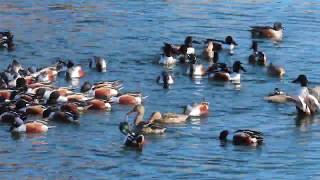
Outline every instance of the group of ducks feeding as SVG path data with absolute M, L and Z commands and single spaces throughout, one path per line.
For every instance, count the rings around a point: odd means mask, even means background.
M 224 81 L 230 81 L 236 84 L 240 84 L 240 71 L 246 72 L 240 61 L 235 61 L 231 67 L 228 67 L 227 64 L 219 62 L 219 53 L 225 49 L 228 53 L 228 54 L 233 55 L 236 46 L 238 45 L 232 36 L 227 36 L 224 40 L 208 39 L 204 40 L 205 46 L 202 52 L 202 57 L 208 60 L 210 66 L 207 68 L 198 61 L 193 43 L 197 44 L 201 44 L 201 42 L 194 40 L 191 36 L 187 36 L 183 44 L 179 45 L 164 43 L 162 50 L 163 52 L 158 63 L 170 68 L 178 63 L 184 64 L 188 64 L 186 75 L 187 74 L 194 78 L 206 76 L 211 80 Z M 158 111 L 152 114 L 148 121 L 143 121 L 144 109 L 142 105 L 135 106 L 132 111 L 128 113 L 128 115 L 135 112 L 136 116 L 132 127 L 131 128 L 128 122 L 122 122 L 119 127 L 121 132 L 127 136 L 125 143 L 128 146 L 142 148 L 144 140 L 143 134 L 154 133 L 162 133 L 166 130 L 157 124 L 170 123 L 180 123 L 185 122 L 188 117 L 195 116 L 202 116 L 207 114 L 209 108 L 208 103 L 201 102 L 203 103 L 193 105 L 192 113 L 185 115 L 179 115 L 175 114 L 175 121 L 168 120 L 173 116 L 167 116 L 171 114 L 165 114 L 161 115 Z M 253 53 L 249 56 L 248 61 L 251 64 L 264 66 L 268 67 L 268 72 L 270 75 L 282 77 L 286 72 L 282 67 L 276 66 L 271 63 L 267 66 L 267 59 L 265 53 L 258 50 L 258 45 L 257 41 L 252 41 L 252 47 Z M 233 143 L 239 145 L 257 145 L 262 144 L 263 140 L 262 133 L 250 130 L 239 130 L 234 133 L 233 139 Z M 282 27 L 281 23 L 275 23 L 274 27 L 260 26 L 251 27 L 252 37 L 262 37 L 271 38 L 280 41 L 282 38 Z M 163 88 L 168 89 L 174 82 L 174 77 L 167 71 L 165 69 L 157 79 L 158 84 L 163 84 Z M 221 132 L 219 137 L 221 141 L 226 141 L 229 133 L 227 130 Z M 202 111 L 206 113 L 197 113 Z
M 15 59 L 0 75 L 0 118 L 0 122 L 10 123 L 10 133 L 42 133 L 55 126 L 48 126 L 53 121 L 68 123 L 80 123 L 79 116 L 84 112 L 92 110 L 97 111 L 111 111 L 111 104 L 120 104 L 134 106 L 127 116 L 137 113 L 132 126 L 126 121 L 120 123 L 119 129 L 126 136 L 125 145 L 131 147 L 142 149 L 144 141 L 144 134 L 163 134 L 166 129 L 163 124 L 185 123 L 190 117 L 198 117 L 207 115 L 209 111 L 209 103 L 205 101 L 186 106 L 182 113 L 166 113 L 154 112 L 147 121 L 144 121 L 145 110 L 142 102 L 144 98 L 141 93 L 119 93 L 123 86 L 121 81 L 110 81 L 94 83 L 86 82 L 77 90 L 66 87 L 55 87 L 53 83 L 57 77 L 63 76 L 68 80 L 83 78 L 86 74 L 81 65 L 76 65 L 71 61 L 58 60 L 54 65 L 48 67 L 36 69 L 32 67 L 24 68 Z M 207 76 L 210 80 L 229 81 L 240 83 L 240 71 L 246 72 L 240 61 L 235 61 L 230 69 L 225 63 L 218 62 L 220 52 L 226 48 L 228 54 L 232 55 L 237 44 L 231 35 L 222 40 L 210 39 L 205 40 L 205 47 L 202 53 L 203 57 L 208 60 L 210 67 L 206 69 L 197 59 L 193 43 L 201 43 L 188 36 L 183 45 L 176 45 L 165 43 L 159 63 L 168 66 L 176 64 L 177 62 L 190 64 L 187 72 L 191 77 L 202 76 Z M 314 114 L 319 107 L 320 88 L 307 88 L 308 82 L 306 75 L 301 75 L 292 82 L 301 84 L 300 94 L 291 97 L 278 89 L 264 99 L 273 102 L 292 102 L 296 105 L 298 112 L 307 115 Z M 271 64 L 267 65 L 267 58 L 265 53 L 258 50 L 258 43 L 254 40 L 251 47 L 253 51 L 248 60 L 249 64 L 268 66 L 268 73 L 275 76 L 283 76 L 285 72 L 283 68 Z M 263 143 L 263 136 L 261 132 L 245 129 L 234 131 L 232 142 L 236 145 L 259 145 Z M 283 29 L 281 23 L 274 23 L 274 27 L 262 26 L 256 26 L 251 29 L 252 37 L 258 38 L 263 37 L 281 41 Z M 99 72 L 105 72 L 107 67 L 107 61 L 100 57 L 93 57 L 88 65 Z M 0 32 L 0 45 L 6 48 L 13 47 L 13 35 L 9 32 Z M 164 71 L 157 79 L 157 83 L 163 83 L 163 88 L 169 88 L 169 85 L 174 83 L 174 79 L 168 71 Z M 224 130 L 220 134 L 219 139 L 227 142 L 228 131 Z M 34 116 L 38 119 L 30 119 Z
M 207 69 L 198 61 L 193 43 L 198 44 L 202 43 L 194 40 L 191 36 L 187 36 L 183 45 L 164 43 L 163 52 L 158 63 L 166 67 L 170 67 L 178 63 L 188 64 L 187 74 L 194 78 L 206 76 L 211 80 L 224 81 L 230 81 L 233 83 L 240 83 L 240 71 L 246 72 L 240 61 L 235 61 L 230 68 L 224 63 L 218 62 L 219 58 L 219 53 L 224 50 L 230 55 L 234 54 L 235 47 L 238 45 L 235 41 L 232 36 L 227 36 L 224 40 L 208 39 L 204 40 L 205 46 L 202 52 L 202 58 L 207 59 L 210 65 Z M 320 107 L 319 103 L 320 97 L 320 88 L 317 87 L 312 89 L 307 88 L 308 81 L 306 76 L 301 74 L 292 83 L 300 83 L 301 88 L 298 94 L 291 96 L 287 95 L 282 91 L 276 88 L 274 92 L 268 95 L 265 99 L 271 102 L 280 103 L 290 102 L 295 105 L 299 114 L 307 115 L 314 114 Z M 120 125 L 120 130 L 127 135 L 126 145 L 141 148 L 144 138 L 142 134 L 147 132 L 150 124 L 154 124 L 154 120 L 159 118 L 155 112 L 147 122 L 141 121 L 141 112 L 141 107 L 136 107 L 132 112 L 137 112 L 137 116 L 135 120 L 135 128 L 131 129 L 126 121 Z M 281 77 L 285 74 L 285 68 L 269 63 L 266 54 L 258 49 L 258 42 L 253 40 L 251 45 L 252 53 L 248 58 L 248 64 L 267 67 L 267 73 L 272 76 Z M 263 133 L 247 129 L 243 130 L 238 130 L 234 132 L 232 142 L 236 145 L 246 145 L 255 146 L 263 143 Z M 283 36 L 283 28 L 281 23 L 276 22 L 273 27 L 265 26 L 253 26 L 250 31 L 253 38 L 269 38 L 275 41 L 281 41 Z M 163 87 L 167 88 L 175 82 L 171 74 L 166 70 L 161 73 L 157 80 L 158 83 L 163 83 Z M 220 133 L 219 139 L 226 142 L 229 131 L 225 130 Z M 152 127 L 158 128 L 159 132 L 163 132 L 161 128 L 157 126 Z
M 194 78 L 199 78 L 207 76 L 209 80 L 224 81 L 231 81 L 235 83 L 240 83 L 240 71 L 246 72 L 240 61 L 235 61 L 231 67 L 228 67 L 226 63 L 219 62 L 219 52 L 228 51 L 228 54 L 233 55 L 235 49 L 238 45 L 232 36 L 227 36 L 225 40 L 207 39 L 203 41 L 205 45 L 202 51 L 202 58 L 206 59 L 209 63 L 209 67 L 207 68 L 202 64 L 201 64 L 197 58 L 195 48 L 193 47 L 193 43 L 197 44 L 201 44 L 201 42 L 194 40 L 191 36 L 187 36 L 183 44 L 179 45 L 164 43 L 164 47 L 162 47 L 163 52 L 158 63 L 163 65 L 166 67 L 172 67 L 178 63 L 187 64 L 189 65 L 186 72 L 189 75 Z M 248 63 L 253 65 L 266 66 L 267 68 L 267 73 L 272 76 L 281 77 L 285 74 L 285 68 L 270 63 L 268 64 L 267 58 L 265 53 L 258 50 L 258 42 L 253 40 L 251 48 L 253 51 L 248 59 Z M 282 27 L 281 23 L 275 22 L 274 27 L 262 26 L 254 26 L 251 30 L 253 37 L 267 37 L 280 42 L 282 38 Z M 163 83 L 163 88 L 169 88 L 170 84 L 174 83 L 172 75 L 167 71 L 163 71 L 159 78 L 159 82 Z

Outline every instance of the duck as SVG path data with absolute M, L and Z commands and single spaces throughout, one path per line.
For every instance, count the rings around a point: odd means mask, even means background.
M 231 73 L 228 68 L 227 68 L 225 64 L 220 64 L 221 71 L 214 72 L 210 72 L 209 75 L 209 79 L 211 79 L 221 81 L 230 81 L 234 83 L 240 83 L 240 80 L 241 76 L 240 71 L 246 72 L 246 71 L 242 65 L 243 64 L 239 61 L 235 61 L 232 68 L 233 68 L 233 72 Z
M 171 112 L 163 113 L 158 112 L 158 111 L 153 113 L 149 121 L 149 123 L 153 123 L 168 124 L 174 124 L 185 123 L 188 119 L 189 116 L 184 114 L 180 114 Z
M 48 107 L 43 113 L 43 118 L 48 120 L 51 121 L 66 123 L 73 123 L 78 124 L 80 122 L 79 119 L 79 115 L 75 113 L 63 111 L 57 110 L 56 109 L 52 107 Z
M 108 99 L 114 96 L 117 96 L 119 93 L 118 89 L 120 89 L 117 85 L 107 84 L 109 83 L 93 85 L 90 82 L 86 81 L 81 87 L 80 91 L 83 93 L 87 93 L 90 96 L 92 96 L 96 98 L 103 99 Z
M 25 113 L 28 115 L 41 116 L 43 116 L 43 112 L 45 111 L 46 107 L 42 105 L 28 105 L 30 106 L 26 107 Z
M 216 54 L 214 53 L 216 53 L 222 49 L 222 48 L 221 44 L 215 43 L 214 44 L 213 39 L 206 39 L 205 44 L 205 46 L 202 53 L 203 57 L 209 61 L 209 62 L 213 61 L 214 58 Z
M 169 44 L 165 44 L 164 48 L 163 49 L 163 55 L 161 55 L 161 57 L 159 61 L 159 64 L 167 65 L 170 66 L 168 65 L 172 65 L 176 64 L 177 60 L 173 57 L 173 49 L 171 45 Z
M 269 96 L 264 97 L 264 101 L 265 100 L 269 102 L 276 103 L 284 103 L 288 102 L 288 98 L 289 98 L 284 91 L 280 90 L 279 88 L 275 88 L 273 92 L 269 94 L 267 95 Z
M 137 113 L 137 114 L 134 120 L 134 124 L 135 126 L 134 131 L 136 132 L 140 132 L 144 134 L 162 134 L 165 132 L 166 128 L 161 127 L 154 125 L 156 124 L 151 123 L 153 120 L 153 114 L 151 117 L 149 121 L 147 122 L 146 122 L 143 120 L 145 112 L 144 106 L 142 105 L 136 105 L 131 111 L 127 113 L 127 116 L 133 113 Z
M 187 69 L 187 74 L 188 74 L 192 77 L 198 77 L 205 76 L 207 73 L 207 71 L 205 67 L 203 66 L 205 65 L 199 64 L 198 64 L 196 59 L 192 60 L 194 61 L 190 61 L 188 71 Z
M 223 43 L 221 44 L 220 45 L 218 44 L 215 45 L 213 46 L 219 50 L 226 49 L 230 55 L 233 55 L 234 54 L 234 50 L 237 45 L 238 47 L 238 44 L 237 44 L 232 36 L 227 36 L 226 35 L 225 40 L 209 39 L 209 40 L 221 43 Z M 224 44 L 225 44 L 225 48 L 223 45 L 221 45 Z
M 119 129 L 121 133 L 123 133 L 126 137 L 124 141 L 124 145 L 128 147 L 137 148 L 139 150 L 141 150 L 143 147 L 145 139 L 143 134 L 135 133 L 130 130 L 130 127 L 128 122 L 121 122 L 119 125 Z
M 257 64 L 258 65 L 263 66 L 267 65 L 267 58 L 264 52 L 260 51 L 258 51 L 258 42 L 256 41 L 252 41 L 252 45 L 251 48 L 253 51 L 253 52 L 249 57 L 248 59 L 249 63 L 249 64 L 253 64 L 253 65 Z
M 98 72 L 106 72 L 107 67 L 107 63 L 105 59 L 101 57 L 97 56 L 95 56 L 90 60 L 89 67 L 93 69 L 94 69 Z
M 241 129 L 236 131 L 235 131 L 233 136 L 232 143 L 235 145 L 253 146 L 257 146 L 262 144 L 264 139 L 263 140 L 263 135 L 261 132 L 257 131 L 250 130 L 246 129 Z M 220 133 L 219 137 L 220 141 L 227 141 L 227 137 L 229 133 L 229 131 L 228 130 L 224 130 Z
M 283 37 L 283 27 L 281 22 L 275 22 L 273 26 L 274 27 L 266 26 L 251 26 L 251 34 L 253 38 L 270 38 L 276 41 L 281 41 Z
M 283 77 L 286 72 L 284 68 L 279 66 L 273 65 L 275 64 L 270 63 L 267 68 L 267 71 L 268 75 L 278 77 Z
M 6 31 L 4 32 L 0 32 L 0 47 L 3 47 L 8 49 L 9 50 L 13 50 L 14 48 L 13 37 L 14 37 L 10 31 Z
M 10 132 L 13 133 L 44 133 L 48 131 L 48 126 L 40 122 L 35 121 L 26 123 L 22 120 L 20 118 L 16 118 L 14 122 L 10 128 Z
M 209 112 L 209 102 L 203 101 L 199 103 L 195 103 L 191 105 L 187 105 L 184 109 L 184 114 L 192 117 L 198 117 L 207 115 Z
M 67 79 L 80 78 L 84 77 L 85 76 L 85 72 L 82 69 L 81 65 L 73 65 L 75 64 L 71 61 L 70 60 L 67 64 L 67 69 L 68 67 L 66 74 Z
M 19 113 L 7 108 L 5 112 L 2 112 L 1 116 L 0 114 L 0 122 L 4 123 L 8 123 L 10 124 L 14 123 L 15 120 L 19 118 L 20 119 L 23 121 L 26 120 L 26 116 L 22 115 L 24 114 Z
M 141 93 L 126 93 L 122 94 L 118 96 L 114 96 L 109 99 L 109 102 L 114 103 L 118 103 L 124 105 L 137 105 L 142 103 L 142 100 L 143 98 Z
M 89 100 L 88 103 L 88 109 L 91 110 L 97 110 L 110 111 L 111 109 L 111 104 L 102 100 L 96 99 L 91 99 L 93 100 Z
M 168 72 L 167 71 L 163 71 L 162 70 L 161 75 L 158 76 L 156 80 L 156 81 L 158 84 L 162 84 L 164 89 L 168 89 L 170 85 L 174 84 L 174 80 L 172 75 Z
M 320 105 L 318 100 L 316 97 L 309 93 L 308 84 L 308 80 L 306 75 L 302 74 L 300 74 L 296 79 L 291 82 L 294 83 L 298 83 L 300 84 L 300 88 L 298 91 L 297 95 L 289 97 L 289 101 L 294 103 L 296 107 L 297 111 L 299 115 L 312 115 L 316 113 L 320 107 Z

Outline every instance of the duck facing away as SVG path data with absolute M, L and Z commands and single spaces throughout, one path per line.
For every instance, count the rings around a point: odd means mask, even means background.
M 184 123 L 186 122 L 189 116 L 184 114 L 170 113 L 172 112 L 166 113 L 161 114 L 160 112 L 154 112 L 151 117 L 149 121 L 151 123 L 169 124 L 173 124 Z
M 267 68 L 267 71 L 268 75 L 276 77 L 280 77 L 280 78 L 284 76 L 286 72 L 284 68 L 279 66 L 274 65 L 271 63 L 270 63 Z
M 14 123 L 12 125 L 10 129 L 10 132 L 15 133 L 44 133 L 48 131 L 48 126 L 40 122 L 36 122 L 38 121 L 24 123 L 21 119 L 16 119 Z
M 275 22 L 273 26 L 274 27 L 266 26 L 252 26 L 250 31 L 253 38 L 269 38 L 273 39 L 277 41 L 281 41 L 283 37 L 283 28 L 282 23 L 279 22 Z
M 257 41 L 253 41 L 252 44 L 251 48 L 253 51 L 251 55 L 250 55 L 248 59 L 249 63 L 250 64 L 256 65 L 255 64 L 262 66 L 265 66 L 267 63 L 267 58 L 264 52 L 260 51 L 258 51 L 258 45 Z
M 261 145 L 263 142 L 263 135 L 261 132 L 250 130 L 237 130 L 238 131 L 235 131 L 233 136 L 232 143 L 235 145 L 256 146 Z M 227 130 L 225 130 L 221 132 L 219 138 L 222 141 L 227 141 L 227 136 L 229 135 L 229 131 Z
M 162 70 L 161 75 L 158 76 L 156 81 L 158 84 L 162 84 L 164 89 L 168 89 L 170 85 L 174 84 L 174 80 L 172 75 L 168 72 L 167 71 L 163 71 Z
M 95 69 L 97 70 L 95 71 L 102 72 L 106 72 L 107 67 L 107 63 L 105 59 L 101 57 L 95 56 L 90 60 L 89 66 L 90 68 Z

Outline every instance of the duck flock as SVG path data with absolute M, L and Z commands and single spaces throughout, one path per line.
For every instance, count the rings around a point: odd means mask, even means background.
M 126 121 L 119 123 L 119 131 L 125 135 L 125 146 L 142 149 L 145 138 L 148 134 L 162 134 L 170 124 L 185 123 L 191 117 L 197 117 L 206 116 L 209 111 L 209 102 L 203 101 L 185 106 L 184 111 L 180 113 L 170 112 L 163 113 L 154 111 L 148 120 L 144 120 L 145 109 L 142 101 L 147 97 L 143 97 L 142 93 L 130 92 L 122 92 L 123 82 L 119 80 L 114 81 L 94 82 L 85 81 L 78 89 L 56 86 L 55 81 L 61 77 L 71 81 L 90 75 L 85 72 L 80 64 L 75 64 L 70 60 L 58 59 L 55 64 L 42 68 L 24 67 L 16 60 L 12 60 L 8 67 L 0 73 L 0 122 L 8 124 L 10 133 L 46 133 L 52 127 L 51 122 L 57 122 L 73 124 L 79 124 L 81 114 L 90 111 L 110 111 L 112 107 L 117 104 L 132 106 L 134 108 L 126 115 L 136 114 L 133 123 Z M 164 66 L 164 71 L 156 78 L 156 82 L 162 85 L 164 89 L 169 89 L 174 82 L 174 78 L 168 69 L 173 66 L 184 64 L 188 66 L 186 73 L 192 78 L 201 78 L 206 77 L 210 80 L 228 82 L 237 85 L 241 84 L 241 73 L 246 71 L 241 61 L 235 61 L 231 67 L 224 63 L 219 61 L 219 53 L 223 51 L 232 56 L 238 45 L 232 36 L 226 36 L 225 40 L 209 39 L 201 40 L 194 40 L 192 36 L 187 36 L 183 44 L 178 45 L 165 42 L 158 63 Z M 296 106 L 297 113 L 304 116 L 313 115 L 320 107 L 320 87 L 308 88 L 308 78 L 302 74 L 292 82 L 301 84 L 297 95 L 289 95 L 277 88 L 263 99 L 276 103 L 290 103 Z M 272 76 L 281 77 L 286 73 L 284 68 L 268 62 L 266 53 L 258 49 L 258 42 L 253 40 L 251 48 L 253 53 L 248 56 L 247 64 L 267 67 L 267 73 Z M 234 132 L 231 142 L 235 145 L 244 145 L 255 146 L 263 144 L 263 134 L 258 131 L 247 129 L 241 129 Z M 268 38 L 274 41 L 281 42 L 283 35 L 282 23 L 276 22 L 273 27 L 267 26 L 254 26 L 250 29 L 252 38 Z M 89 62 L 89 66 L 99 72 L 107 72 L 107 61 L 101 57 L 94 56 Z M 13 36 L 11 32 L 0 32 L 0 46 L 9 50 L 14 50 Z M 196 50 L 192 44 L 204 44 L 200 57 L 207 60 L 209 67 L 205 67 L 196 56 Z M 222 130 L 219 136 L 220 141 L 227 141 L 229 130 Z

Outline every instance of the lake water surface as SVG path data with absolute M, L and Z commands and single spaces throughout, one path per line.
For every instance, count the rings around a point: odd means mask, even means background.
M 112 112 L 90 112 L 81 116 L 81 122 L 79 126 L 61 124 L 42 135 L 23 136 L 17 139 L 10 136 L 7 125 L 0 125 L 0 179 L 161 179 L 316 179 L 320 177 L 319 167 L 320 153 L 320 116 L 306 119 L 297 119 L 294 106 L 270 104 L 262 99 L 277 86 L 292 94 L 299 85 L 289 83 L 299 74 L 303 73 L 308 76 L 313 86 L 320 83 L 318 39 L 320 35 L 320 3 L 315 0 L 302 1 L 298 0 L 271 1 L 267 0 L 233 0 L 229 1 L 215 0 L 141 1 L 55 0 L 30 1 L 12 0 L 8 1 L 0 0 L 0 30 L 12 30 L 15 36 L 16 50 L 11 52 L 4 50 L 0 52 L 1 64 L 3 68 L 15 57 L 25 65 L 43 66 L 51 64 L 59 57 L 73 60 L 86 66 L 89 58 L 95 55 L 106 57 L 109 62 L 108 72 L 102 74 L 86 69 L 87 75 L 81 82 L 85 80 L 95 81 L 119 79 L 124 81 L 124 91 L 141 91 L 147 98 L 144 103 L 148 117 L 153 111 L 172 112 L 182 112 L 182 106 L 196 102 L 204 98 L 210 102 L 210 112 L 208 117 L 194 120 L 180 125 L 170 125 L 163 136 L 146 136 L 147 143 L 141 153 L 123 148 L 123 136 L 118 129 L 119 122 L 123 121 L 126 113 L 131 107 L 114 105 Z M 192 35 L 195 39 L 216 38 L 221 39 L 228 35 L 232 35 L 239 45 L 232 57 L 221 53 L 221 61 L 230 63 L 236 60 L 242 61 L 247 71 L 242 77 L 241 89 L 235 89 L 232 85 L 212 82 L 205 78 L 196 82 L 186 76 L 183 66 L 176 66 L 173 71 L 176 82 L 169 91 L 156 84 L 155 79 L 163 69 L 157 62 L 163 42 L 182 43 L 186 35 Z M 251 42 L 249 26 L 256 25 L 272 25 L 274 21 L 281 21 L 285 27 L 285 34 L 283 42 L 276 44 L 268 40 L 260 40 L 260 46 L 266 53 L 270 62 L 284 66 L 287 72 L 283 79 L 268 77 L 264 68 L 247 65 Z M 236 130 L 241 128 L 250 128 L 262 131 L 265 136 L 265 144 L 260 147 L 238 147 L 231 145 L 222 146 L 217 138 L 222 129 Z M 59 85 L 69 85 L 60 78 Z M 201 52 L 201 45 L 196 45 L 197 53 Z

